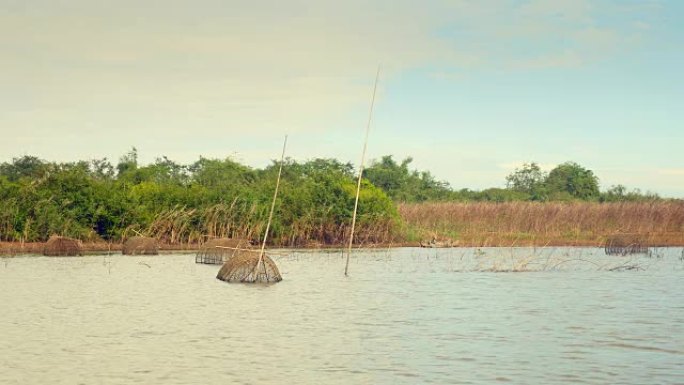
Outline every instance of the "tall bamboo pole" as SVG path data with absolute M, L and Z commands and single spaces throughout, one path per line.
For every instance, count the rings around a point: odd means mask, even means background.
M 255 273 L 258 268 L 263 262 L 263 257 L 267 240 L 268 234 L 270 227 L 271 223 L 277 196 L 279 188 L 284 160 L 284 156 L 286 148 L 287 140 L 287 134 L 284 140 L 280 163 L 278 175 L 275 189 L 271 206 L 268 220 L 266 229 L 264 235 L 259 257 L 257 265 L 255 267 Z M 265 263 L 264 265 L 264 272 L 265 270 Z
M 352 220 L 351 231 L 350 233 L 348 247 L 344 274 L 348 277 L 348 269 L 351 251 L 353 242 L 356 219 L 361 185 L 362 177 L 367 146 L 373 110 L 380 70 L 380 66 L 378 66 L 373 91 L 370 109 L 368 117 L 363 149 L 361 159 L 359 170 L 355 202 Z

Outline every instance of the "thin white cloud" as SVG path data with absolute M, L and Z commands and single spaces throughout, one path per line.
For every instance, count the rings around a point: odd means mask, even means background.
M 684 176 L 684 168 L 672 168 L 668 169 L 662 169 L 656 170 L 656 173 L 660 175 L 671 176 Z
M 306 134 L 362 126 L 377 63 L 383 63 L 382 85 L 410 70 L 427 68 L 446 81 L 459 81 L 460 74 L 472 69 L 568 68 L 592 61 L 604 46 L 619 45 L 617 29 L 593 25 L 596 16 L 606 11 L 599 3 L 576 0 L 534 1 L 503 3 L 499 1 L 432 1 L 419 4 L 413 1 L 254 1 L 182 0 L 97 2 L 80 0 L 38 1 L 0 4 L 0 92 L 4 110 L 0 117 L 0 135 L 14 139 L 0 142 L 0 153 L 9 157 L 25 151 L 53 158 L 80 158 L 82 153 L 120 153 L 130 145 L 141 145 L 158 156 L 177 146 L 176 154 L 203 153 L 212 144 L 229 138 L 225 153 L 245 148 L 247 144 L 287 132 Z

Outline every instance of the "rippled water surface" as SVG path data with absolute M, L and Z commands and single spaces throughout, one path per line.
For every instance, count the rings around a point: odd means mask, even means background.
M 214 279 L 219 266 L 196 265 L 192 254 L 145 257 L 100 256 L 71 258 L 20 257 L 0 259 L 0 384 L 230 384 L 406 384 L 489 383 L 547 384 L 570 383 L 609 384 L 684 384 L 684 253 L 681 248 L 661 249 L 646 257 L 605 257 L 601 249 L 553 249 L 402 249 L 356 252 L 350 264 L 350 277 L 343 277 L 344 261 L 341 252 L 288 252 L 275 258 L 285 281 L 271 286 L 228 284 Z

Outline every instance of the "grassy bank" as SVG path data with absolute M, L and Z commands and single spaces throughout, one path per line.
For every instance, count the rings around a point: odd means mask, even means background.
M 417 246 L 421 240 L 435 238 L 448 238 L 453 240 L 456 246 L 604 246 L 607 238 L 618 233 L 633 234 L 650 246 L 684 246 L 684 201 L 660 201 L 649 203 L 543 203 L 521 202 L 495 203 L 487 202 L 398 204 L 398 211 L 401 219 L 395 226 L 384 220 L 368 223 L 358 229 L 356 246 Z M 161 240 L 161 250 L 193 250 L 198 248 L 205 237 L 194 237 L 189 235 L 210 232 L 215 236 L 248 235 L 235 229 L 246 230 L 238 223 L 213 222 L 194 217 L 197 213 L 177 212 L 175 221 L 165 215 L 152 222 L 152 226 L 146 231 Z M 348 230 L 346 226 L 333 228 L 301 226 L 292 228 L 300 232 L 293 238 L 273 239 L 272 246 L 290 246 L 311 248 L 344 246 Z M 13 255 L 27 253 L 41 254 L 42 242 L 0 242 L 0 255 Z M 82 245 L 87 252 L 121 251 L 121 241 L 103 242 L 86 242 Z M 197 223 L 212 224 L 206 228 L 197 228 Z M 258 231 L 261 227 L 257 225 L 252 227 L 252 231 Z M 218 217 L 231 218 L 225 214 Z
M 672 246 L 684 246 L 684 201 L 660 201 L 648 203 L 635 202 L 615 203 L 593 203 L 587 202 L 565 203 L 543 203 L 525 202 L 491 203 L 478 202 L 468 203 L 436 203 L 400 204 L 398 209 L 405 226 L 404 232 L 407 242 L 433 237 L 452 239 L 462 246 L 512 246 L 555 245 L 602 246 L 608 237 L 617 233 L 627 233 L 641 236 L 649 245 Z
M 153 237 L 168 245 L 198 244 L 215 237 L 232 237 L 247 238 L 259 243 L 265 230 L 278 170 L 275 163 L 263 169 L 253 169 L 230 160 L 210 160 L 202 158 L 191 165 L 178 165 L 166 159 L 159 159 L 153 164 L 138 168 L 135 152 L 120 162 L 115 173 L 112 165 L 103 161 L 68 163 L 49 163 L 30 157 L 17 159 L 11 164 L 0 164 L 0 242 L 27 243 L 44 242 L 54 234 L 89 242 L 120 243 L 128 237 L 142 235 Z M 352 166 L 328 159 L 318 159 L 302 163 L 288 160 L 284 169 L 269 238 L 273 245 L 306 247 L 312 244 L 330 245 L 341 244 L 347 237 L 355 201 L 356 181 Z M 357 230 L 359 243 L 381 243 L 395 235 L 399 220 L 395 204 L 382 190 L 365 181 L 359 199 Z
M 262 169 L 251 168 L 229 159 L 201 159 L 191 164 L 178 164 L 164 157 L 144 166 L 137 164 L 137 152 L 133 149 L 114 166 L 105 159 L 54 164 L 28 155 L 0 165 L 0 242 L 9 242 L 0 249 L 10 253 L 34 252 L 53 234 L 82 240 L 93 251 L 116 250 L 125 239 L 138 235 L 154 237 L 165 247 L 172 249 L 193 248 L 212 238 L 222 237 L 243 238 L 262 243 L 279 165 L 274 163 Z M 360 246 L 379 245 L 417 245 L 421 239 L 449 238 L 461 245 L 489 246 L 560 245 L 602 245 L 608 236 L 618 233 L 639 234 L 645 243 L 657 245 L 684 245 L 684 203 L 655 196 L 625 193 L 619 185 L 602 195 L 592 183 L 592 194 L 578 194 L 573 174 L 584 175 L 577 164 L 564 165 L 576 171 L 561 183 L 537 180 L 545 188 L 524 193 L 516 181 L 508 189 L 488 189 L 478 193 L 452 190 L 447 184 L 436 181 L 429 172 L 408 171 L 408 160 L 398 164 L 385 156 L 382 161 L 367 168 L 359 199 L 355 244 Z M 286 160 L 268 239 L 271 247 L 342 247 L 348 239 L 356 195 L 356 174 L 352 165 L 332 159 L 315 159 L 304 162 Z M 528 174 L 521 169 L 511 180 Z M 560 201 L 547 201 L 554 196 Z

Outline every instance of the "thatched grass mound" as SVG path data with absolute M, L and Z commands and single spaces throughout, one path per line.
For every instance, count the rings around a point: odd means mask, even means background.
M 43 255 L 48 256 L 77 256 L 82 255 L 82 248 L 80 242 L 77 240 L 69 238 L 57 236 L 52 236 L 45 245 L 43 249 Z
M 215 264 L 222 264 L 241 251 L 247 249 L 251 249 L 252 245 L 248 240 L 242 239 L 221 238 L 211 240 L 205 243 L 196 255 L 196 263 Z
M 136 236 L 128 239 L 124 244 L 122 248 L 122 255 L 158 255 L 158 243 L 156 239 L 149 237 L 142 237 Z
M 266 255 L 263 256 L 262 263 L 258 263 L 260 252 L 256 250 L 254 251 L 243 251 L 233 256 L 223 264 L 217 275 L 217 279 L 228 282 L 255 283 L 271 283 L 278 282 L 282 280 L 280 273 L 274 261 Z
M 605 253 L 608 255 L 622 255 L 646 253 L 648 252 L 648 247 L 639 235 L 635 234 L 616 234 L 607 238 L 605 246 Z

